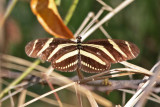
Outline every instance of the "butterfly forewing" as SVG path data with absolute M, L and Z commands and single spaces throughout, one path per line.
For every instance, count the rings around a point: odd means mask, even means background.
M 97 54 L 103 57 L 104 60 L 106 60 L 111 63 L 115 63 L 123 61 L 128 60 L 135 58 L 139 54 L 139 50 L 137 46 L 134 44 L 127 41 L 122 40 L 110 39 L 103 39 L 99 40 L 91 40 L 87 42 L 86 42 L 82 45 L 87 46 L 88 46 L 88 51 L 93 51 L 94 54 Z
M 40 59 L 45 60 L 51 62 L 52 62 L 52 66 L 56 69 L 62 71 L 70 71 L 70 72 L 75 70 L 77 66 L 76 67 L 77 54 L 76 52 L 76 56 L 72 56 L 68 54 L 68 56 L 63 57 L 68 53 L 73 52 L 71 51 L 77 50 L 76 43 L 72 41 L 67 39 L 53 38 L 45 38 L 43 39 L 38 39 L 30 42 L 26 45 L 25 50 L 27 55 L 31 57 L 35 58 L 39 57 Z

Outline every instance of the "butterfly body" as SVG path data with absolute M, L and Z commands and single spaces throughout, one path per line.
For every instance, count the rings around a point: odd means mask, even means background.
M 44 60 L 51 62 L 54 69 L 61 71 L 67 72 L 72 72 L 76 70 L 76 69 L 80 69 L 83 71 L 90 73 L 97 73 L 109 70 L 111 63 L 115 63 L 135 58 L 139 54 L 139 50 L 137 46 L 134 44 L 130 42 L 122 40 L 110 39 L 106 39 L 92 40 L 82 43 L 81 44 L 80 38 L 75 42 L 71 40 L 67 39 L 55 38 L 45 38 L 43 39 L 39 39 L 29 42 L 26 46 L 25 50 L 27 55 L 34 58 L 40 57 L 43 61 Z

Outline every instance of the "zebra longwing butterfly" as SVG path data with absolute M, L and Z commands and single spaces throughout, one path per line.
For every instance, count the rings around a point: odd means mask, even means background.
M 76 42 L 73 41 L 68 39 L 54 38 L 49 38 L 37 39 L 28 43 L 25 48 L 25 50 L 26 54 L 30 57 L 36 58 L 38 57 L 42 59 L 43 60 L 51 62 L 53 68 L 60 71 L 71 72 L 77 70 L 75 69 L 80 69 L 83 71 L 90 73 L 97 73 L 109 70 L 111 63 L 117 63 L 123 61 L 132 59 L 138 56 L 139 52 L 139 51 L 138 47 L 134 44 L 130 42 L 124 40 L 108 39 L 91 40 L 83 43 L 81 43 L 81 39 L 82 38 L 78 37 Z

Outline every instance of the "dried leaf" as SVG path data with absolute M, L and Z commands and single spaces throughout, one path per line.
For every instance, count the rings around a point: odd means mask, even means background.
M 73 34 L 72 33 L 63 22 L 63 21 L 60 16 L 56 7 L 54 0 L 31 0 L 31 3 L 30 3 L 32 11 L 37 17 L 38 20 L 45 30 L 52 35 L 56 37 L 70 39 L 70 38 L 74 38 Z

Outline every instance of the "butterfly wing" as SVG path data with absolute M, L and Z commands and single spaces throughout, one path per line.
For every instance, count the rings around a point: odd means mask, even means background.
M 87 42 L 86 42 L 82 45 L 88 46 L 93 48 L 89 48 L 87 49 L 94 52 L 94 53 L 99 55 L 103 57 L 103 60 L 105 60 L 111 63 L 115 63 L 128 60 L 133 59 L 137 57 L 139 53 L 139 51 L 138 47 L 134 44 L 130 42 L 124 40 L 110 39 L 102 39 L 98 40 L 91 40 Z
M 38 39 L 30 42 L 26 45 L 25 50 L 26 54 L 31 57 L 36 58 L 38 57 L 43 60 L 47 61 L 52 62 L 52 64 L 53 68 L 54 68 L 61 71 L 70 71 L 70 72 L 75 70 L 77 66 L 76 63 L 77 58 L 77 54 L 74 56 L 72 56 L 66 53 L 69 53 L 75 50 L 76 50 L 76 43 L 72 41 L 67 39 L 53 38 L 45 38 L 43 39 Z M 64 55 L 69 55 L 65 57 L 64 56 Z
M 110 67 L 110 63 L 106 60 L 100 55 L 99 54 L 95 54 L 95 50 L 92 50 L 92 47 L 88 46 L 82 46 L 82 49 L 80 50 L 81 62 L 81 67 L 82 71 L 84 71 L 90 73 L 98 73 L 103 72 L 109 69 Z
M 66 50 L 65 48 L 59 51 L 57 54 L 58 57 L 57 57 L 52 60 L 52 64 L 53 68 L 58 69 L 56 70 L 67 72 L 67 71 L 70 72 L 75 71 L 77 69 L 78 57 L 78 51 L 76 47 L 77 46 L 69 46 L 71 47 L 66 47 Z
M 108 70 L 109 70 L 111 63 L 115 63 L 131 59 L 135 58 L 139 54 L 139 50 L 137 46 L 134 44 L 130 42 L 122 40 L 110 39 L 102 39 L 100 40 L 91 40 L 82 44 L 81 61 L 81 69 L 86 72 L 95 73 L 102 72 Z
M 67 39 L 53 38 L 48 38 L 50 39 L 44 38 L 46 39 L 39 39 L 32 41 L 28 43 L 25 49 L 26 52 L 28 56 L 36 58 L 36 57 L 40 57 L 43 61 L 44 60 L 51 62 L 52 62 L 53 69 L 54 68 L 61 71 L 67 71 L 71 72 L 76 70 L 77 69 L 78 61 L 80 61 L 80 67 L 83 71 L 87 72 L 94 73 L 102 72 L 106 70 L 109 70 L 111 62 L 112 63 L 116 63 L 118 62 L 127 60 L 132 59 L 138 56 L 139 52 L 139 51 L 138 47 L 134 44 L 130 42 L 122 40 L 111 39 L 93 40 L 86 42 L 80 46 L 82 47 L 80 50 L 80 56 L 79 54 L 80 59 L 78 59 L 78 55 L 79 51 L 77 49 L 77 45 L 76 43 L 72 41 Z

